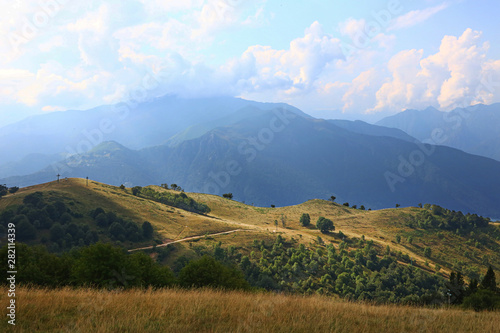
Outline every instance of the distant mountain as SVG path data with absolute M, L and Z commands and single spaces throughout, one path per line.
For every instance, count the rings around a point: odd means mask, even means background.
M 383 119 L 376 124 L 378 125 L 400 129 L 412 136 L 424 142 L 430 142 L 460 149 L 467 152 L 492 158 L 500 161 L 500 103 L 489 105 L 478 105 L 466 108 L 458 108 L 450 112 L 442 112 L 433 108 L 429 108 L 421 111 L 413 110 L 408 110 L 392 116 Z
M 44 168 L 48 165 L 64 160 L 66 156 L 62 154 L 55 154 L 49 155 L 34 153 L 35 154 L 30 154 L 22 158 L 21 160 L 0 164 L 0 178 L 4 178 L 12 176 L 23 175 L 28 175 L 38 171 Z
M 384 136 L 391 137 L 411 142 L 419 141 L 417 139 L 409 135 L 405 132 L 399 129 L 382 126 L 373 125 L 359 120 L 354 121 L 342 120 L 328 120 L 333 124 L 339 127 L 343 128 L 352 132 L 361 134 L 377 136 Z
M 224 122 L 226 118 L 236 117 L 238 110 L 252 107 L 264 110 L 269 110 L 280 107 L 306 117 L 308 116 L 298 109 L 283 103 L 262 103 L 235 98 L 225 97 L 202 98 L 196 99 L 185 99 L 172 96 L 166 96 L 138 104 L 128 103 L 98 107 L 90 110 L 55 112 L 31 117 L 19 122 L 0 128 L 0 166 L 10 162 L 16 162 L 31 154 L 45 154 L 43 155 L 85 153 L 103 141 L 116 141 L 127 147 L 134 149 L 139 149 L 164 143 L 173 136 L 195 125 L 204 124 L 204 131 L 220 126 L 219 122 Z M 0 178 L 7 175 L 0 174 Z
M 331 121 L 319 120 L 281 109 L 257 113 L 233 124 L 213 129 L 193 139 L 181 140 L 174 145 L 167 144 L 138 150 L 131 150 L 115 142 L 105 142 L 88 153 L 29 176 L 8 178 L 0 181 L 9 185 L 24 186 L 55 179 L 56 169 L 65 177 L 86 177 L 111 184 L 142 185 L 168 183 L 176 183 L 188 191 L 220 194 L 231 192 L 236 200 L 263 206 L 297 204 L 313 198 L 328 198 L 334 194 L 339 202 L 347 202 L 376 209 L 394 207 L 396 203 L 406 206 L 422 203 L 434 203 L 453 209 L 495 217 L 500 217 L 500 162 L 442 146 L 424 146 L 411 140 L 397 131 L 388 131 L 395 135 L 379 135 L 387 130 L 358 124 L 344 124 L 344 127 L 354 126 L 356 132 L 338 126 Z M 375 132 L 376 135 L 360 134 L 361 130 Z M 406 137 L 408 141 L 393 136 Z M 409 165 L 409 160 L 417 166 Z

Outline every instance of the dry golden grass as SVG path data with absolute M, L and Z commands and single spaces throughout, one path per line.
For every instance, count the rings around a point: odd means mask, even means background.
M 113 292 L 82 289 L 74 290 L 68 288 L 56 290 L 18 288 L 17 293 L 17 317 L 15 330 L 7 323 L 5 311 L 8 300 L 5 293 L 0 294 L 0 302 L 3 312 L 0 331 L 33 332 L 250 332 L 497 332 L 500 325 L 500 312 L 486 312 L 478 313 L 453 309 L 430 309 L 401 306 L 378 306 L 356 303 L 350 303 L 340 300 L 317 296 L 308 297 L 204 290 L 198 291 L 174 290 L 145 291 L 135 290 L 120 292 Z

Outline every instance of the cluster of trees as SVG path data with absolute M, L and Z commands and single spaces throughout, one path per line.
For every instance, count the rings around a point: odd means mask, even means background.
M 41 232 L 46 235 L 41 237 L 42 242 L 48 242 L 45 230 L 49 230 L 50 240 L 59 235 L 63 236 L 68 235 L 67 239 L 71 238 L 71 245 L 75 240 L 78 244 L 80 238 L 81 239 L 93 238 L 93 235 L 88 235 L 89 229 L 80 230 L 72 223 L 75 218 L 82 218 L 81 214 L 74 212 L 61 200 L 46 200 L 42 192 L 35 192 L 24 197 L 22 204 L 12 209 L 7 209 L 0 214 L 0 233 L 3 233 L 10 222 L 16 224 L 16 238 L 21 241 L 28 241 L 36 239 Z
M 416 223 L 416 226 L 425 229 L 439 228 L 445 230 L 468 232 L 477 228 L 483 228 L 488 226 L 490 219 L 479 216 L 476 214 L 467 214 L 465 215 L 460 211 L 449 210 L 437 205 L 425 204 L 422 211 L 417 214 L 415 221 L 410 222 L 411 224 Z
M 153 235 L 153 228 L 149 222 L 144 222 L 141 227 L 136 223 L 122 218 L 111 212 L 106 212 L 101 208 L 96 208 L 87 214 L 95 221 L 96 227 L 92 227 L 87 216 L 72 210 L 70 206 L 75 204 L 71 201 L 67 204 L 59 199 L 45 196 L 43 192 L 35 192 L 24 197 L 22 204 L 3 211 L 0 215 L 0 233 L 5 233 L 9 222 L 16 225 L 16 239 L 25 242 L 39 242 L 46 245 L 51 252 L 58 252 L 70 249 L 74 247 L 81 247 L 96 243 L 105 235 L 105 239 L 136 242 L 151 239 Z
M 322 233 L 326 234 L 330 232 L 335 230 L 335 226 L 331 220 L 324 217 L 319 217 L 317 221 L 316 222 L 316 228 L 320 230 Z M 311 221 L 310 215 L 307 213 L 303 213 L 300 218 L 299 222 L 301 226 L 307 227 L 310 225 Z
M 20 188 L 15 186 L 13 187 L 8 187 L 4 184 L 2 185 L 0 185 L 0 199 L 4 196 L 8 194 L 9 193 L 14 194 L 12 193 L 16 193 L 19 189 Z
M 20 285 L 34 285 L 46 287 L 77 286 L 111 289 L 142 288 L 152 287 L 156 288 L 178 286 L 189 288 L 207 287 L 250 290 L 250 286 L 240 269 L 223 264 L 212 257 L 206 256 L 187 262 L 176 276 L 168 266 L 163 266 L 154 261 L 150 256 L 142 252 L 130 254 L 121 247 L 116 247 L 110 244 L 98 243 L 76 249 L 59 256 L 48 252 L 45 246 L 30 246 L 20 243 L 16 245 L 17 267 L 16 283 Z M 7 267 L 8 248 L 5 244 L 0 250 L 1 261 L 2 267 Z M 7 281 L 7 274 L 4 270 L 0 275 L 2 275 L 2 281 Z
M 182 192 L 184 191 L 181 186 L 179 186 L 176 184 L 171 184 L 169 188 L 169 185 L 166 183 L 164 183 L 160 185 L 162 187 L 166 189 L 170 189 L 176 191 L 182 191 Z
M 175 284 L 175 278 L 169 267 L 159 265 L 145 253 L 128 254 L 123 248 L 115 247 L 110 244 L 99 243 L 75 249 L 60 256 L 48 252 L 45 246 L 30 246 L 20 243 L 16 245 L 17 267 L 16 283 L 23 285 L 35 285 L 47 287 L 74 286 L 81 286 L 112 289 L 117 288 L 142 287 L 164 287 Z M 7 245 L 0 249 L 1 260 L 3 267 L 7 267 Z M 6 273 L 2 271 L 3 281 L 6 281 Z
M 323 245 L 307 248 L 301 243 L 297 248 L 293 241 L 287 242 L 279 235 L 272 244 L 267 244 L 263 241 L 255 240 L 252 251 L 249 256 L 240 253 L 232 246 L 223 249 L 219 242 L 212 249 L 200 247 L 195 249 L 200 255 L 207 254 L 224 263 L 236 265 L 242 270 L 246 279 L 252 286 L 269 290 L 308 294 L 315 293 L 329 295 L 337 295 L 354 300 L 369 300 L 384 303 L 426 304 L 445 301 L 445 280 L 440 276 L 427 273 L 415 267 L 398 264 L 396 255 L 388 254 L 383 257 L 379 256 L 372 242 L 360 240 L 358 248 L 348 251 L 347 243 L 342 242 L 339 251 L 331 245 Z
M 477 311 L 484 310 L 489 310 L 500 309 L 500 292 L 497 286 L 495 273 L 490 265 L 487 272 L 480 282 L 473 278 L 468 285 L 465 282 L 463 276 L 460 272 L 451 272 L 448 284 L 447 282 L 448 291 L 447 289 L 448 302 L 452 304 L 462 304 L 463 307 L 473 309 Z
M 142 223 L 141 227 L 136 223 L 118 216 L 113 212 L 106 212 L 100 206 L 89 213 L 89 214 L 93 219 L 98 227 L 112 240 L 137 242 L 150 239 L 153 237 L 153 229 L 151 224 L 147 221 Z
M 159 192 L 154 190 L 150 188 L 141 188 L 136 195 L 140 195 L 144 197 L 161 203 L 167 205 L 193 212 L 202 214 L 206 214 L 210 212 L 210 209 L 207 205 L 197 202 L 193 199 L 189 197 L 183 192 L 178 194 L 174 194 L 166 192 Z

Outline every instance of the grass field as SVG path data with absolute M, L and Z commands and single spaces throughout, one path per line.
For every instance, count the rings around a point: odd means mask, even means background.
M 500 312 L 484 312 L 478 313 L 456 309 L 431 309 L 392 305 L 382 306 L 346 302 L 341 300 L 317 296 L 310 297 L 203 290 L 132 290 L 120 292 L 99 291 L 83 289 L 75 290 L 69 289 L 51 290 L 19 288 L 16 293 L 17 316 L 15 329 L 8 324 L 5 313 L 8 300 L 5 292 L 0 295 L 3 318 L 0 324 L 0 331 L 5 332 L 162 332 L 427 332 L 497 332 L 500 325 Z

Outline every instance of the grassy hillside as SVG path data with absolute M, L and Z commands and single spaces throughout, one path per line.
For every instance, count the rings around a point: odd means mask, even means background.
M 446 230 L 419 228 L 412 223 L 423 209 L 415 207 L 369 211 L 350 208 L 323 200 L 313 200 L 294 206 L 275 208 L 256 207 L 217 196 L 194 193 L 186 193 L 189 197 L 210 207 L 211 212 L 205 215 L 186 211 L 133 195 L 131 189 L 123 189 L 92 181 L 87 185 L 85 179 L 68 179 L 20 189 L 17 193 L 5 196 L 0 201 L 0 212 L 21 205 L 25 196 L 40 191 L 49 200 L 63 200 L 74 212 L 82 215 L 80 223 L 94 224 L 87 212 L 99 207 L 129 219 L 138 224 L 148 221 L 153 225 L 156 235 L 151 241 L 127 242 L 120 243 L 130 249 L 186 239 L 176 244 L 175 250 L 166 262 L 173 263 L 179 256 L 196 257 L 196 246 L 209 247 L 220 241 L 223 248 L 235 247 L 237 251 L 248 255 L 254 248 L 254 240 L 272 242 L 278 233 L 296 245 L 318 246 L 318 235 L 326 245 L 331 244 L 337 249 L 342 245 L 346 250 L 355 249 L 360 241 L 371 241 L 381 257 L 387 251 L 398 258 L 401 263 L 414 265 L 430 272 L 440 271 L 444 275 L 451 270 L 461 270 L 471 277 L 478 277 L 485 272 L 487 265 L 491 264 L 496 270 L 500 270 L 500 226 L 492 224 L 485 228 L 477 228 L 465 235 Z M 336 228 L 335 232 L 329 235 L 322 234 L 313 226 L 320 215 L 332 219 Z M 310 214 L 312 227 L 300 227 L 299 218 L 304 213 Z M 239 230 L 233 233 L 193 239 L 189 237 L 210 235 L 233 230 Z M 156 192 L 180 193 L 156 186 L 150 186 Z M 430 257 L 423 256 L 425 247 L 432 249 Z M 277 228 L 274 223 L 276 219 L 279 223 Z M 30 243 L 38 243 L 38 238 Z M 397 242 L 398 234 L 401 240 Z
M 120 292 L 63 289 L 57 290 L 32 289 L 20 288 L 17 293 L 17 301 L 19 317 L 16 322 L 16 331 L 29 332 L 203 332 L 430 332 L 496 332 L 500 326 L 500 317 L 498 312 L 486 312 L 478 313 L 453 309 L 437 309 L 417 308 L 406 306 L 376 306 L 360 303 L 352 303 L 319 296 L 308 297 L 205 290 L 190 291 L 171 289 L 153 291 L 135 290 Z M 4 292 L 0 296 L 3 318 L 8 300 Z M 3 319 L 0 323 L 0 331 L 8 332 L 13 328 Z

